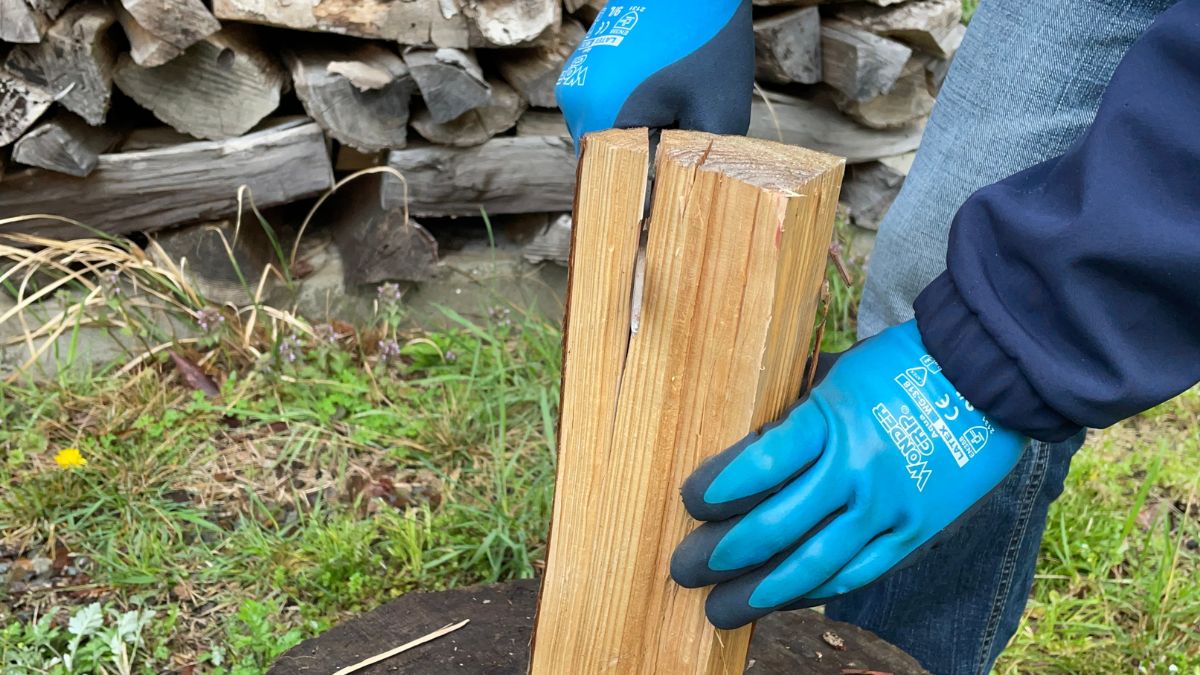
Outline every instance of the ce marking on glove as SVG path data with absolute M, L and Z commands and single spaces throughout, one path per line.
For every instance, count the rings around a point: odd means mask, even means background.
M 959 408 L 956 406 L 951 407 L 952 401 L 951 396 L 947 394 L 933 404 L 942 411 L 952 407 L 951 411 L 943 414 L 943 418 L 948 421 L 954 421 L 958 419 L 960 412 Z

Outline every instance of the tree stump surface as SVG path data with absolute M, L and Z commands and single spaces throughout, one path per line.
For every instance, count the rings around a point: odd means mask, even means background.
M 459 630 L 358 671 L 354 675 L 484 675 L 525 675 L 528 669 L 530 640 L 537 606 L 538 580 L 521 581 L 432 593 L 411 593 L 341 624 L 292 648 L 277 660 L 268 675 L 327 675 L 468 618 L 471 622 Z M 750 649 L 747 675 L 928 675 L 914 659 L 870 632 L 825 618 L 822 614 L 809 610 L 774 614 L 757 623 Z

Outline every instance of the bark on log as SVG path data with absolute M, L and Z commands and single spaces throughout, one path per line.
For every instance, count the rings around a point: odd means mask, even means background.
M 308 114 L 340 142 L 365 152 L 402 148 L 406 145 L 410 101 L 416 87 L 407 67 L 398 55 L 379 44 L 366 43 L 351 49 L 320 48 L 284 51 L 284 58 L 289 67 L 296 92 Z
M 849 166 L 839 202 L 844 205 L 853 223 L 867 229 L 876 230 L 888 209 L 898 194 L 905 179 L 905 175 L 893 168 L 879 162 Z
M 218 305 L 231 304 L 244 306 L 254 302 L 260 280 L 268 265 L 279 265 L 270 239 L 259 222 L 252 218 L 244 218 L 239 230 L 235 220 L 225 220 L 169 229 L 158 233 L 154 237 L 159 246 L 150 250 L 151 255 L 161 264 L 171 263 L 181 269 L 189 282 L 207 302 Z M 269 296 L 276 279 L 275 275 L 268 275 L 262 291 L 264 297 Z M 168 261 L 161 260 L 164 253 Z
M 556 107 L 555 86 L 563 67 L 587 32 L 577 21 L 567 19 L 554 38 L 543 45 L 531 49 L 497 52 L 497 66 L 502 77 L 520 93 L 532 106 L 549 108 Z
M 808 147 L 844 157 L 852 164 L 910 152 L 918 146 L 924 127 L 923 121 L 895 129 L 881 130 L 868 129 L 841 114 L 834 108 L 816 102 L 775 93 L 769 93 L 769 103 L 758 99 L 754 100 L 750 136 Z
M 426 229 L 411 218 L 406 222 L 403 208 L 386 205 L 384 174 L 370 174 L 357 179 L 340 189 L 323 209 L 330 217 L 329 226 L 342 257 L 346 287 L 390 281 L 426 281 L 434 277 L 437 270 L 438 251 L 436 241 Z
M 792 82 L 812 84 L 820 81 L 822 72 L 820 18 L 819 11 L 815 6 L 793 10 L 755 21 L 754 28 L 756 47 L 756 74 L 759 79 L 779 83 L 788 83 Z
M 525 245 L 522 251 L 522 257 L 527 261 L 534 264 L 549 261 L 565 267 L 569 264 L 572 239 L 572 216 L 568 214 L 562 214 L 547 225 L 542 231 L 538 232 L 530 242 Z
M 565 6 L 568 12 L 589 23 L 593 21 L 603 9 L 607 0 L 565 0 Z
M 8 175 L 0 185 L 0 218 L 33 213 L 50 213 L 69 217 L 112 234 L 158 229 L 191 222 L 216 220 L 236 213 L 238 187 L 247 185 L 257 206 L 263 208 L 315 195 L 330 188 L 333 180 L 324 136 L 317 124 L 301 119 L 283 121 L 246 136 L 224 141 L 204 141 L 146 151 L 101 155 L 97 168 L 87 178 L 74 178 L 36 168 Z M 88 232 L 56 222 L 26 222 L 0 227 L 0 231 L 23 231 L 52 237 L 93 236 Z
M 934 98 L 930 91 L 926 70 L 925 58 L 913 58 L 889 92 L 866 101 L 857 101 L 841 96 L 836 97 L 839 108 L 851 118 L 872 129 L 891 129 L 905 126 L 928 115 L 933 108 Z
M 204 139 L 217 140 L 237 136 L 247 132 L 278 107 L 286 75 L 274 58 L 259 47 L 253 33 L 245 27 L 230 27 L 201 40 L 180 56 L 163 65 L 152 68 L 139 67 L 128 55 L 122 55 L 116 67 L 115 80 L 122 91 L 165 123 L 183 132 Z
M 117 147 L 117 152 L 125 153 L 156 149 L 196 142 L 196 138 L 167 126 L 160 126 L 135 129 L 128 133 Z
M 962 42 L 966 32 L 966 27 L 960 24 L 950 32 L 942 43 L 942 47 L 947 56 L 930 58 L 927 63 L 926 70 L 929 76 L 929 81 L 935 95 L 939 92 L 947 74 L 953 59 Z
M 434 120 L 439 123 L 449 122 L 470 110 L 486 104 L 490 100 L 491 92 L 473 52 L 451 49 L 426 50 L 422 49 L 405 50 L 403 58 L 420 90 L 424 101 Z
M 336 626 L 321 635 L 305 641 L 283 654 L 272 666 L 269 675 L 326 675 L 467 618 L 471 621 L 461 630 L 358 671 L 354 675 L 527 675 L 539 581 L 535 579 L 431 593 L 410 593 Z M 749 653 L 749 675 L 845 675 L 849 672 L 901 675 L 928 675 L 913 658 L 868 631 L 827 618 L 811 610 L 775 613 L 757 623 Z M 844 641 L 844 650 L 833 649 L 822 635 L 830 632 Z
M 469 111 L 449 122 L 437 123 L 428 109 L 422 108 L 413 115 L 412 126 L 423 137 L 432 143 L 454 147 L 467 147 L 479 145 L 515 126 L 528 106 L 512 87 L 500 81 L 490 82 L 492 93 L 490 103 Z
M 902 44 L 876 35 L 851 25 L 834 21 L 824 21 L 821 28 L 822 44 L 823 80 L 852 100 L 866 100 L 888 92 L 894 85 L 912 55 L 912 50 Z
M 50 93 L 0 68 L 0 148 L 7 146 L 23 135 L 52 104 L 53 99 Z
M 213 0 L 213 10 L 218 19 L 242 21 L 296 29 L 344 34 L 367 38 L 382 39 L 413 46 L 462 48 L 471 46 L 467 18 L 452 5 L 453 13 L 442 12 L 441 0 L 407 0 L 401 3 L 390 0 L 306 0 L 302 3 L 291 0 Z
M 522 136 L 541 136 L 558 137 L 570 139 L 570 134 L 562 114 L 557 111 L 527 110 L 521 117 L 517 124 L 517 135 Z
M 19 46 L 11 51 L 6 60 L 6 68 L 28 81 L 50 92 L 60 104 L 84 118 L 91 125 L 103 124 L 110 103 L 115 52 L 108 30 L 115 20 L 115 15 L 109 7 L 98 0 L 88 0 L 65 11 L 47 32 L 43 41 L 36 45 Z
M 220 30 L 221 26 L 219 22 L 209 11 L 201 0 L 119 0 L 125 9 L 139 25 L 151 34 L 181 51 L 185 51 L 194 44 Z
M 463 9 L 484 43 L 477 46 L 508 47 L 527 45 L 545 37 L 562 23 L 562 6 L 560 0 L 468 0 Z
M 98 164 L 99 156 L 113 147 L 120 137 L 120 133 L 110 127 L 93 127 L 77 116 L 64 112 L 34 128 L 16 142 L 13 148 L 13 160 L 19 163 L 77 177 L 88 176 Z
M 867 5 L 854 5 L 839 11 L 837 17 L 841 20 L 880 35 L 894 38 L 925 52 L 941 57 L 948 56 L 947 43 L 953 40 L 952 33 L 961 29 L 962 9 L 961 0 L 914 0 L 894 7 L 874 7 Z
M 113 5 L 117 18 L 130 44 L 130 56 L 139 66 L 150 67 L 161 65 L 182 54 L 183 50 L 158 37 L 142 26 L 135 19 L 120 3 Z
M 497 137 L 481 145 L 463 149 L 415 144 L 406 149 L 390 152 L 388 164 L 402 173 L 407 180 L 410 211 L 413 216 L 477 216 L 483 207 L 489 214 L 570 211 L 574 199 L 576 160 L 571 140 L 558 137 Z M 385 203 L 389 208 L 403 206 L 404 187 L 394 178 L 388 178 Z
M 859 0 L 753 0 L 753 6 L 781 7 L 784 6 L 803 6 L 801 7 L 835 4 L 842 4 Z M 894 4 L 908 0 L 866 0 L 876 5 L 883 5 Z

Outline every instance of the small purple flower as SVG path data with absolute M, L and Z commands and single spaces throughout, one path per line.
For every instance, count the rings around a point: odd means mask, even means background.
M 302 346 L 299 340 L 294 336 L 289 335 L 282 340 L 279 345 L 279 354 L 281 358 L 290 363 L 295 362 L 299 355 L 299 351 Z
M 207 334 L 212 332 L 225 323 L 225 318 L 217 309 L 210 307 L 205 307 L 197 312 L 195 318 L 197 324 L 202 331 Z
M 445 361 L 449 363 L 453 363 L 457 361 L 458 357 L 457 353 L 452 350 L 447 350 L 444 355 Z
M 384 305 L 394 306 L 399 304 L 403 297 L 403 293 L 399 285 L 395 283 L 383 283 L 377 289 L 377 297 Z
M 399 358 L 401 352 L 401 348 L 399 344 L 396 340 L 389 339 L 378 342 L 378 351 L 380 359 L 384 362 L 388 362 Z
M 121 294 L 121 275 L 120 271 L 116 269 L 112 269 L 101 273 L 100 278 L 106 290 L 115 296 Z
M 314 336 L 319 342 L 327 344 L 336 344 L 341 337 L 335 328 L 330 324 L 322 324 L 314 327 L 313 332 Z

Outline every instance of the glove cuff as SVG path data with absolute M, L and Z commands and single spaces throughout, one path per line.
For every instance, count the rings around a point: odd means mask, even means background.
M 1022 371 L 1018 361 L 1005 352 L 983 325 L 978 316 L 967 304 L 948 271 L 938 276 L 918 297 L 914 304 L 917 323 L 924 344 L 943 369 L 943 373 L 963 396 L 1000 426 L 1046 442 L 1064 441 L 1077 433 L 1082 428 L 1054 410 L 1034 388 Z

